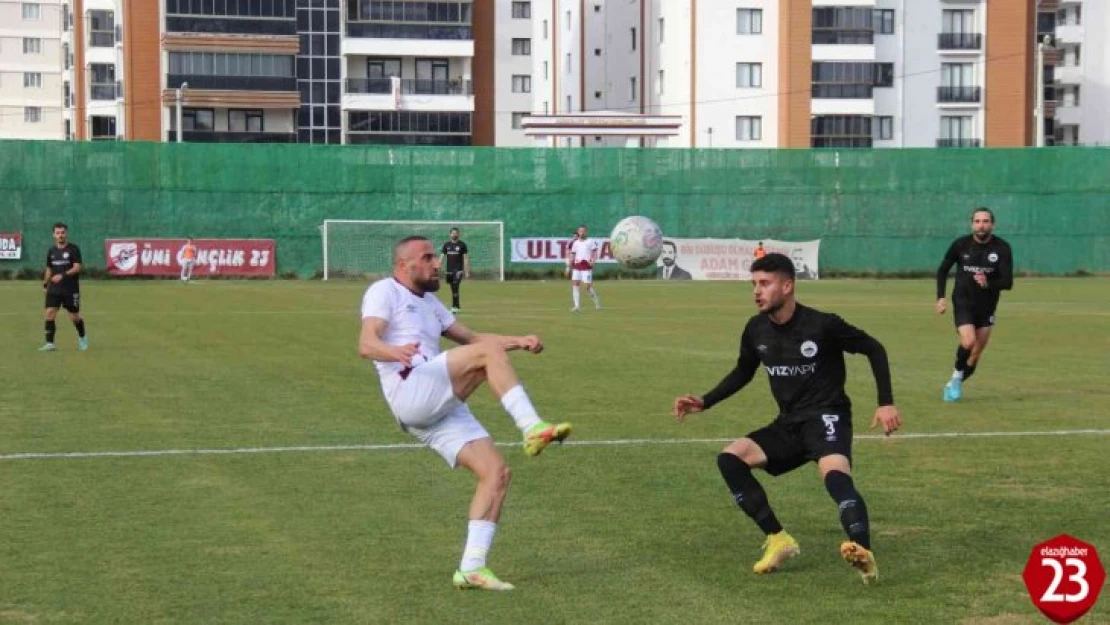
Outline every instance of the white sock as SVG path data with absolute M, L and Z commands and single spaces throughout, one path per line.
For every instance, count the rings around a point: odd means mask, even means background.
M 468 526 L 468 535 L 459 569 L 464 572 L 468 572 L 486 566 L 486 559 L 497 529 L 497 524 L 492 522 L 479 520 L 470 520 Z
M 517 426 L 522 432 L 526 432 L 541 421 L 531 401 L 522 386 L 518 384 L 507 392 L 500 400 L 505 409 L 513 418 Z
M 953 374 L 952 375 L 952 379 L 958 380 L 962 380 L 963 378 L 963 372 L 959 370 L 954 370 Z
M 572 286 L 572 295 L 574 307 L 578 308 L 580 304 L 580 292 L 578 286 Z
M 588 294 L 589 296 L 596 306 L 600 306 L 600 301 L 598 295 L 591 285 L 588 290 Z

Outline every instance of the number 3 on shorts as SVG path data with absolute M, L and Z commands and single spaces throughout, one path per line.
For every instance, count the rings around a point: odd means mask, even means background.
M 829 436 L 833 436 L 836 434 L 835 429 L 835 425 L 839 420 L 839 415 L 830 415 L 826 414 L 821 417 L 825 425 L 826 429 L 826 434 Z

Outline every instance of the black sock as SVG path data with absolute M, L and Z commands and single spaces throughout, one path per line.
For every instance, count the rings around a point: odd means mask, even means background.
M 964 369 L 963 380 L 965 381 L 969 379 L 974 373 L 977 365 L 969 365 Z
M 862 498 L 855 489 L 852 478 L 848 475 L 839 471 L 831 471 L 826 475 L 825 484 L 829 493 L 838 504 L 841 523 L 850 540 L 855 542 L 867 549 L 871 549 L 870 542 L 869 525 L 866 506 Z
M 971 353 L 970 350 L 966 349 L 961 346 L 958 346 L 955 367 L 956 371 L 965 372 L 968 367 L 968 359 Z
M 83 318 L 74 322 L 74 325 L 78 333 L 79 337 L 84 338 L 85 336 L 85 324 Z
M 719 469 L 737 504 L 748 516 L 752 518 L 764 533 L 770 535 L 784 530 L 771 509 L 765 491 L 753 475 L 750 468 L 739 458 L 731 453 L 723 452 L 718 455 L 718 463 Z
M 47 343 L 53 343 L 55 339 L 56 327 L 56 322 L 53 320 L 47 320 L 44 322 L 45 330 L 45 339 Z
M 452 296 L 452 305 L 455 309 L 460 307 L 460 301 L 459 284 L 456 282 L 452 282 L 450 286 L 451 286 Z

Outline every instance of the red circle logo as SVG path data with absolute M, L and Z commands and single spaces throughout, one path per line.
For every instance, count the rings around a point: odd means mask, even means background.
M 1105 571 L 1094 546 L 1067 535 L 1061 535 L 1034 546 L 1023 573 L 1023 578 L 1033 603 L 1046 617 L 1056 623 L 1064 624 L 1073 622 L 1088 612 L 1096 603 L 1106 578 Z

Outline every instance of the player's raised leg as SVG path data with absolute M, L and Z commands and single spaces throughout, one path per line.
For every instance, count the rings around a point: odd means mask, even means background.
M 569 436 L 572 428 L 567 422 L 553 425 L 541 419 L 520 381 L 505 349 L 521 348 L 535 352 L 542 351 L 542 344 L 534 337 L 522 337 L 522 345 L 507 345 L 496 339 L 477 340 L 446 352 L 448 370 L 456 397 L 464 401 L 484 382 L 488 382 L 490 388 L 524 435 L 525 451 L 530 456 L 539 455 L 551 442 L 561 442 Z M 506 336 L 511 341 L 516 340 Z
M 729 445 L 718 456 L 718 467 L 736 503 L 755 523 L 766 536 L 763 546 L 763 557 L 753 566 L 753 571 L 758 574 L 770 573 L 781 567 L 787 560 L 800 554 L 800 546 L 783 528 L 771 507 L 765 491 L 752 472 L 752 468 L 764 468 L 767 464 L 767 457 L 763 449 L 751 438 L 742 438 Z
M 850 564 L 858 570 L 865 584 L 878 578 L 878 568 L 871 546 L 869 522 L 865 502 L 856 489 L 851 474 L 850 461 L 845 455 L 833 454 L 818 459 L 818 470 L 828 492 L 838 507 L 841 524 L 848 538 L 840 547 L 841 556 Z
M 467 443 L 457 455 L 457 464 L 465 467 L 477 477 L 477 486 L 470 506 L 467 537 L 461 561 L 453 579 L 454 586 L 461 589 L 479 589 L 501 591 L 514 589 L 513 585 L 501 581 L 487 566 L 487 557 L 497 530 L 502 505 L 512 476 L 504 458 L 494 445 L 491 438 L 486 437 Z

